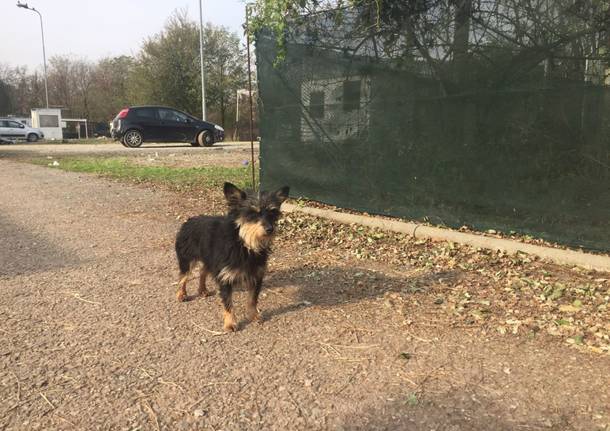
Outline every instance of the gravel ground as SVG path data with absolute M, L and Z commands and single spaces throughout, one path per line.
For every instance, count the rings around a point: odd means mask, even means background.
M 281 232 L 261 300 L 264 325 L 241 324 L 240 332 L 218 336 L 222 326 L 219 300 L 213 297 L 182 303 L 175 302 L 177 268 L 172 248 L 175 232 L 185 216 L 218 208 L 217 200 L 183 196 L 161 190 L 119 183 L 0 159 L 0 236 L 3 246 L 0 253 L 0 430 L 86 429 L 151 430 L 211 429 L 220 430 L 273 429 L 394 430 L 610 430 L 610 356 L 576 349 L 548 335 L 519 332 L 502 335 L 480 325 L 456 324 L 438 296 L 439 288 L 449 295 L 456 277 L 473 289 L 483 284 L 477 271 L 398 264 L 391 260 L 359 258 L 339 244 L 289 231 Z M 544 265 L 545 273 L 561 275 L 569 269 Z M 485 286 L 500 298 L 507 295 L 503 286 Z M 238 318 L 243 315 L 244 292 L 237 293 Z M 605 275 L 583 274 L 596 280 Z

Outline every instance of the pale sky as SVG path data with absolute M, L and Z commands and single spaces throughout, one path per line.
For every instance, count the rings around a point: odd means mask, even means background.
M 186 8 L 190 17 L 198 22 L 199 16 L 199 0 L 176 0 L 172 1 L 154 0 L 21 0 L 39 10 L 43 17 L 47 60 L 54 55 L 73 55 L 93 60 L 108 56 L 136 54 L 144 39 L 160 31 L 171 13 L 176 9 Z M 42 48 L 39 17 L 37 13 L 16 7 L 17 0 L 0 0 L 0 62 L 14 66 L 25 65 L 31 70 L 36 67 L 42 69 Z M 241 27 L 245 19 L 245 4 L 243 0 L 203 0 L 204 22 L 225 26 L 242 37 L 243 31 Z

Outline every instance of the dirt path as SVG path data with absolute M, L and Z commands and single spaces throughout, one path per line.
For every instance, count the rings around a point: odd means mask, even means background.
M 191 213 L 198 202 L 185 202 L 177 195 L 29 165 L 0 161 L 0 363 L 0 430 L 85 429 L 155 430 L 206 429 L 226 430 L 271 429 L 537 430 L 610 430 L 610 357 L 575 350 L 545 337 L 511 336 L 502 337 L 461 326 L 448 327 L 430 320 L 435 298 L 423 293 L 399 311 L 392 305 L 393 296 L 413 284 L 435 286 L 451 275 L 438 271 L 418 271 L 344 256 L 337 248 L 335 255 L 295 241 L 279 240 L 261 302 L 267 320 L 262 326 L 243 324 L 239 333 L 216 336 L 221 327 L 220 310 L 216 297 L 177 304 L 174 295 L 176 270 L 172 247 L 177 226 L 176 207 Z M 237 297 L 239 317 L 244 298 L 240 291 Z

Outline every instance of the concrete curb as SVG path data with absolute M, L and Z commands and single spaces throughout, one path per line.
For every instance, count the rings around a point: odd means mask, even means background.
M 368 227 L 375 228 L 406 234 L 418 238 L 424 238 L 439 241 L 447 241 L 494 250 L 500 250 L 512 254 L 521 252 L 536 256 L 562 265 L 573 265 L 601 271 L 610 272 L 610 257 L 570 250 L 558 249 L 523 243 L 515 240 L 494 238 L 442 228 L 431 227 L 410 222 L 406 222 L 376 218 L 369 216 L 357 215 L 284 203 L 281 208 L 286 212 L 299 212 L 347 224 L 360 224 Z

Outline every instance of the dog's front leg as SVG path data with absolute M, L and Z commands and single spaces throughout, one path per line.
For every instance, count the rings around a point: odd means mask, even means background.
M 248 319 L 253 322 L 255 321 L 262 322 L 261 316 L 257 306 L 258 302 L 258 298 L 262 287 L 262 277 L 257 277 L 255 281 L 252 285 L 248 286 L 248 292 L 247 315 Z
M 233 288 L 232 284 L 226 283 L 222 283 L 220 286 L 220 294 L 223 308 L 223 312 L 224 330 L 228 332 L 235 331 L 237 330 L 237 326 L 235 318 L 232 300 L 232 292 Z

